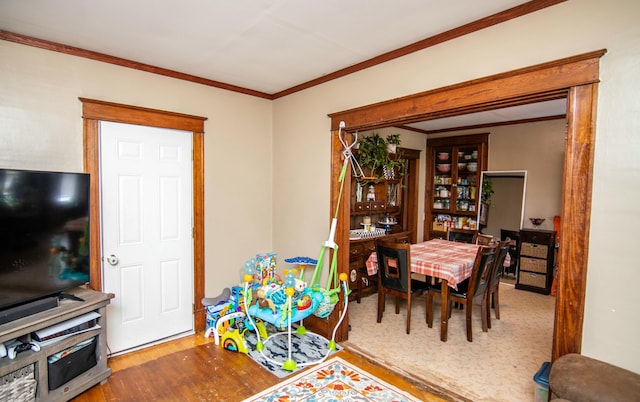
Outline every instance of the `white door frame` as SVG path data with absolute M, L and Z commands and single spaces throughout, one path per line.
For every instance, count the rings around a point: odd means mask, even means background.
M 173 129 L 192 132 L 193 145 L 193 202 L 194 234 L 193 246 L 194 268 L 194 331 L 199 332 L 204 331 L 206 323 L 205 311 L 200 301 L 204 296 L 204 123 L 207 118 L 108 102 L 83 98 L 79 98 L 83 107 L 83 125 L 84 171 L 91 174 L 90 241 L 91 272 L 90 287 L 95 290 L 102 291 L 101 260 L 101 232 L 99 194 L 100 187 L 99 140 L 99 121 L 109 121 Z

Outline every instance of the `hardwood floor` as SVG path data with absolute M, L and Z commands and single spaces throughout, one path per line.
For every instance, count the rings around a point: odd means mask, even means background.
M 215 345 L 212 338 L 204 338 L 204 334 L 200 333 L 133 352 L 110 358 L 107 363 L 112 370 L 112 375 L 104 384 L 95 386 L 71 401 L 78 402 L 146 401 L 239 401 L 278 383 L 280 379 L 263 368 L 243 354 L 227 351 Z M 413 383 L 408 379 L 392 372 L 388 369 L 350 351 L 342 350 L 337 355 L 376 376 L 424 401 L 445 401 L 446 396 L 430 392 L 424 385 Z

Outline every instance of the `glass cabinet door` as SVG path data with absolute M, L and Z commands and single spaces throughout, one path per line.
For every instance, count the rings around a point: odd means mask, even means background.
M 463 214 L 468 212 L 475 213 L 476 210 L 478 189 L 478 150 L 477 146 L 470 146 L 466 147 L 460 147 L 456 149 L 455 184 L 456 191 L 455 198 L 454 212 Z
M 455 179 L 453 174 L 455 157 L 454 155 L 455 147 L 442 147 L 435 150 L 435 167 L 433 205 L 433 210 L 442 213 L 450 212 L 451 210 L 453 196 L 455 189 L 454 185 Z

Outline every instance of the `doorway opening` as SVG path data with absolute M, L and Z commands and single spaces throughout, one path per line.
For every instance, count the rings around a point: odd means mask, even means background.
M 340 143 L 335 140 L 341 122 L 346 123 L 346 131 L 350 132 L 476 112 L 563 98 L 567 98 L 567 137 L 563 175 L 565 179 L 562 189 L 562 234 L 559 257 L 559 274 L 552 353 L 552 360 L 567 353 L 580 353 L 581 349 L 590 220 L 592 179 L 593 173 L 593 146 L 595 134 L 595 116 L 599 75 L 599 60 L 606 52 L 601 50 L 451 86 L 331 114 L 332 144 L 332 160 L 340 161 Z M 335 239 L 342 249 L 349 247 L 348 227 L 339 223 Z M 333 162 L 331 198 L 332 210 L 337 206 L 336 187 L 339 171 Z M 342 222 L 348 221 L 350 205 L 349 201 L 340 204 Z M 348 268 L 348 253 L 343 253 L 340 257 L 339 266 L 342 273 Z

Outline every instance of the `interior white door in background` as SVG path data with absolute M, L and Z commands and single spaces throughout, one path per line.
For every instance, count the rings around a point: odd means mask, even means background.
M 192 228 L 193 224 L 192 177 L 192 133 L 175 130 L 108 122 L 100 122 L 100 132 L 103 290 L 116 295 L 107 309 L 107 342 L 111 354 L 120 352 L 193 330 L 193 251 Z

